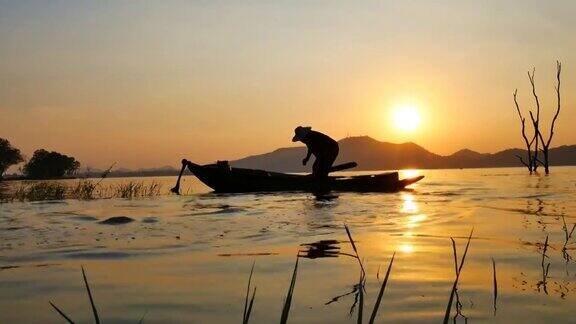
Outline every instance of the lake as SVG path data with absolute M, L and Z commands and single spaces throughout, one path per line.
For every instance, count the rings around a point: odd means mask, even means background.
M 437 323 L 442 321 L 456 274 L 451 237 L 455 239 L 459 261 L 462 256 L 470 230 L 474 231 L 458 283 L 458 315 L 455 304 L 452 313 L 460 323 L 467 318 L 473 322 L 573 322 L 576 303 L 576 266 L 570 254 L 576 255 L 576 237 L 569 237 L 576 218 L 576 167 L 555 167 L 550 176 L 529 176 L 524 168 L 507 168 L 458 170 L 413 170 L 400 172 L 404 177 L 421 174 L 427 177 L 407 191 L 390 194 L 366 194 L 340 193 L 335 199 L 319 200 L 306 193 L 222 195 L 213 194 L 192 176 L 183 177 L 184 196 L 167 194 L 176 177 L 125 179 L 104 179 L 103 185 L 136 180 L 162 183 L 162 195 L 148 198 L 10 202 L 0 203 L 0 323 L 34 323 L 61 322 L 62 318 L 50 307 L 50 300 L 78 322 L 92 322 L 90 304 L 82 279 L 81 265 L 85 269 L 101 319 L 106 323 L 136 322 L 144 316 L 144 323 L 186 322 L 191 323 L 237 323 L 242 321 L 247 282 L 254 261 L 253 283 L 257 290 L 250 323 L 274 323 L 279 321 L 298 251 L 300 255 L 289 323 L 355 323 L 359 305 L 350 312 L 355 300 L 359 266 L 343 225 L 349 227 L 366 272 L 364 318 L 368 319 L 392 255 L 396 253 L 376 322 L 393 323 Z M 120 215 L 134 220 L 124 224 L 107 224 L 101 222 Z M 310 249 L 310 242 L 329 241 L 330 249 Z M 493 259 L 496 267 L 497 295 L 495 301 Z

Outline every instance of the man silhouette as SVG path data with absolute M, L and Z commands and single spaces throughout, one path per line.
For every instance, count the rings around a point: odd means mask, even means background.
M 294 142 L 300 141 L 306 145 L 308 150 L 306 156 L 302 161 L 303 165 L 306 165 L 311 155 L 315 155 L 315 161 L 312 170 L 312 175 L 317 178 L 324 178 L 328 176 L 329 172 L 339 153 L 339 147 L 337 142 L 333 139 L 326 135 L 316 131 L 313 131 L 311 127 L 305 127 L 299 126 L 294 130 L 295 134 L 292 140 Z

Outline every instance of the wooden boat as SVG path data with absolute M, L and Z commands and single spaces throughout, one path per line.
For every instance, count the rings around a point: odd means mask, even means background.
M 422 179 L 423 176 L 399 180 L 398 172 L 394 172 L 371 175 L 349 176 L 330 176 L 320 183 L 310 175 L 290 174 L 232 167 L 225 161 L 220 161 L 215 164 L 200 165 L 184 160 L 182 172 L 186 166 L 198 179 L 218 193 L 276 192 L 281 191 L 309 191 L 326 190 L 356 192 L 396 192 Z M 179 193 L 179 179 L 172 192 Z

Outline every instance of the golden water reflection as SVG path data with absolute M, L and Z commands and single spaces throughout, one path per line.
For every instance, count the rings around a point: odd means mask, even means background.
M 406 225 L 406 227 L 411 228 L 415 228 L 420 226 L 420 223 L 424 221 L 427 217 L 425 214 L 418 214 L 416 215 L 412 215 L 408 216 L 408 221 Z
M 412 244 L 406 243 L 398 246 L 398 250 L 404 253 L 410 253 L 414 252 L 414 246 Z
M 402 178 L 410 178 L 420 176 L 422 173 L 422 171 L 418 169 L 409 169 L 405 170 L 401 170 L 399 171 L 401 179 Z
M 410 193 L 403 193 L 402 196 L 403 201 L 402 206 L 400 211 L 403 213 L 411 214 L 413 213 L 417 213 L 419 210 L 417 205 L 415 201 L 414 200 L 414 196 Z

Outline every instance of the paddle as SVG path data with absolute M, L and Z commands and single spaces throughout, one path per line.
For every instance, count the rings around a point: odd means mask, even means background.
M 176 184 L 170 191 L 178 195 L 180 194 L 180 181 L 187 164 L 187 160 L 183 159 L 182 162 L 182 167 L 177 180 Z
M 350 162 L 346 163 L 334 166 L 331 167 L 330 172 L 335 172 L 344 170 L 357 167 L 357 163 L 355 162 Z

